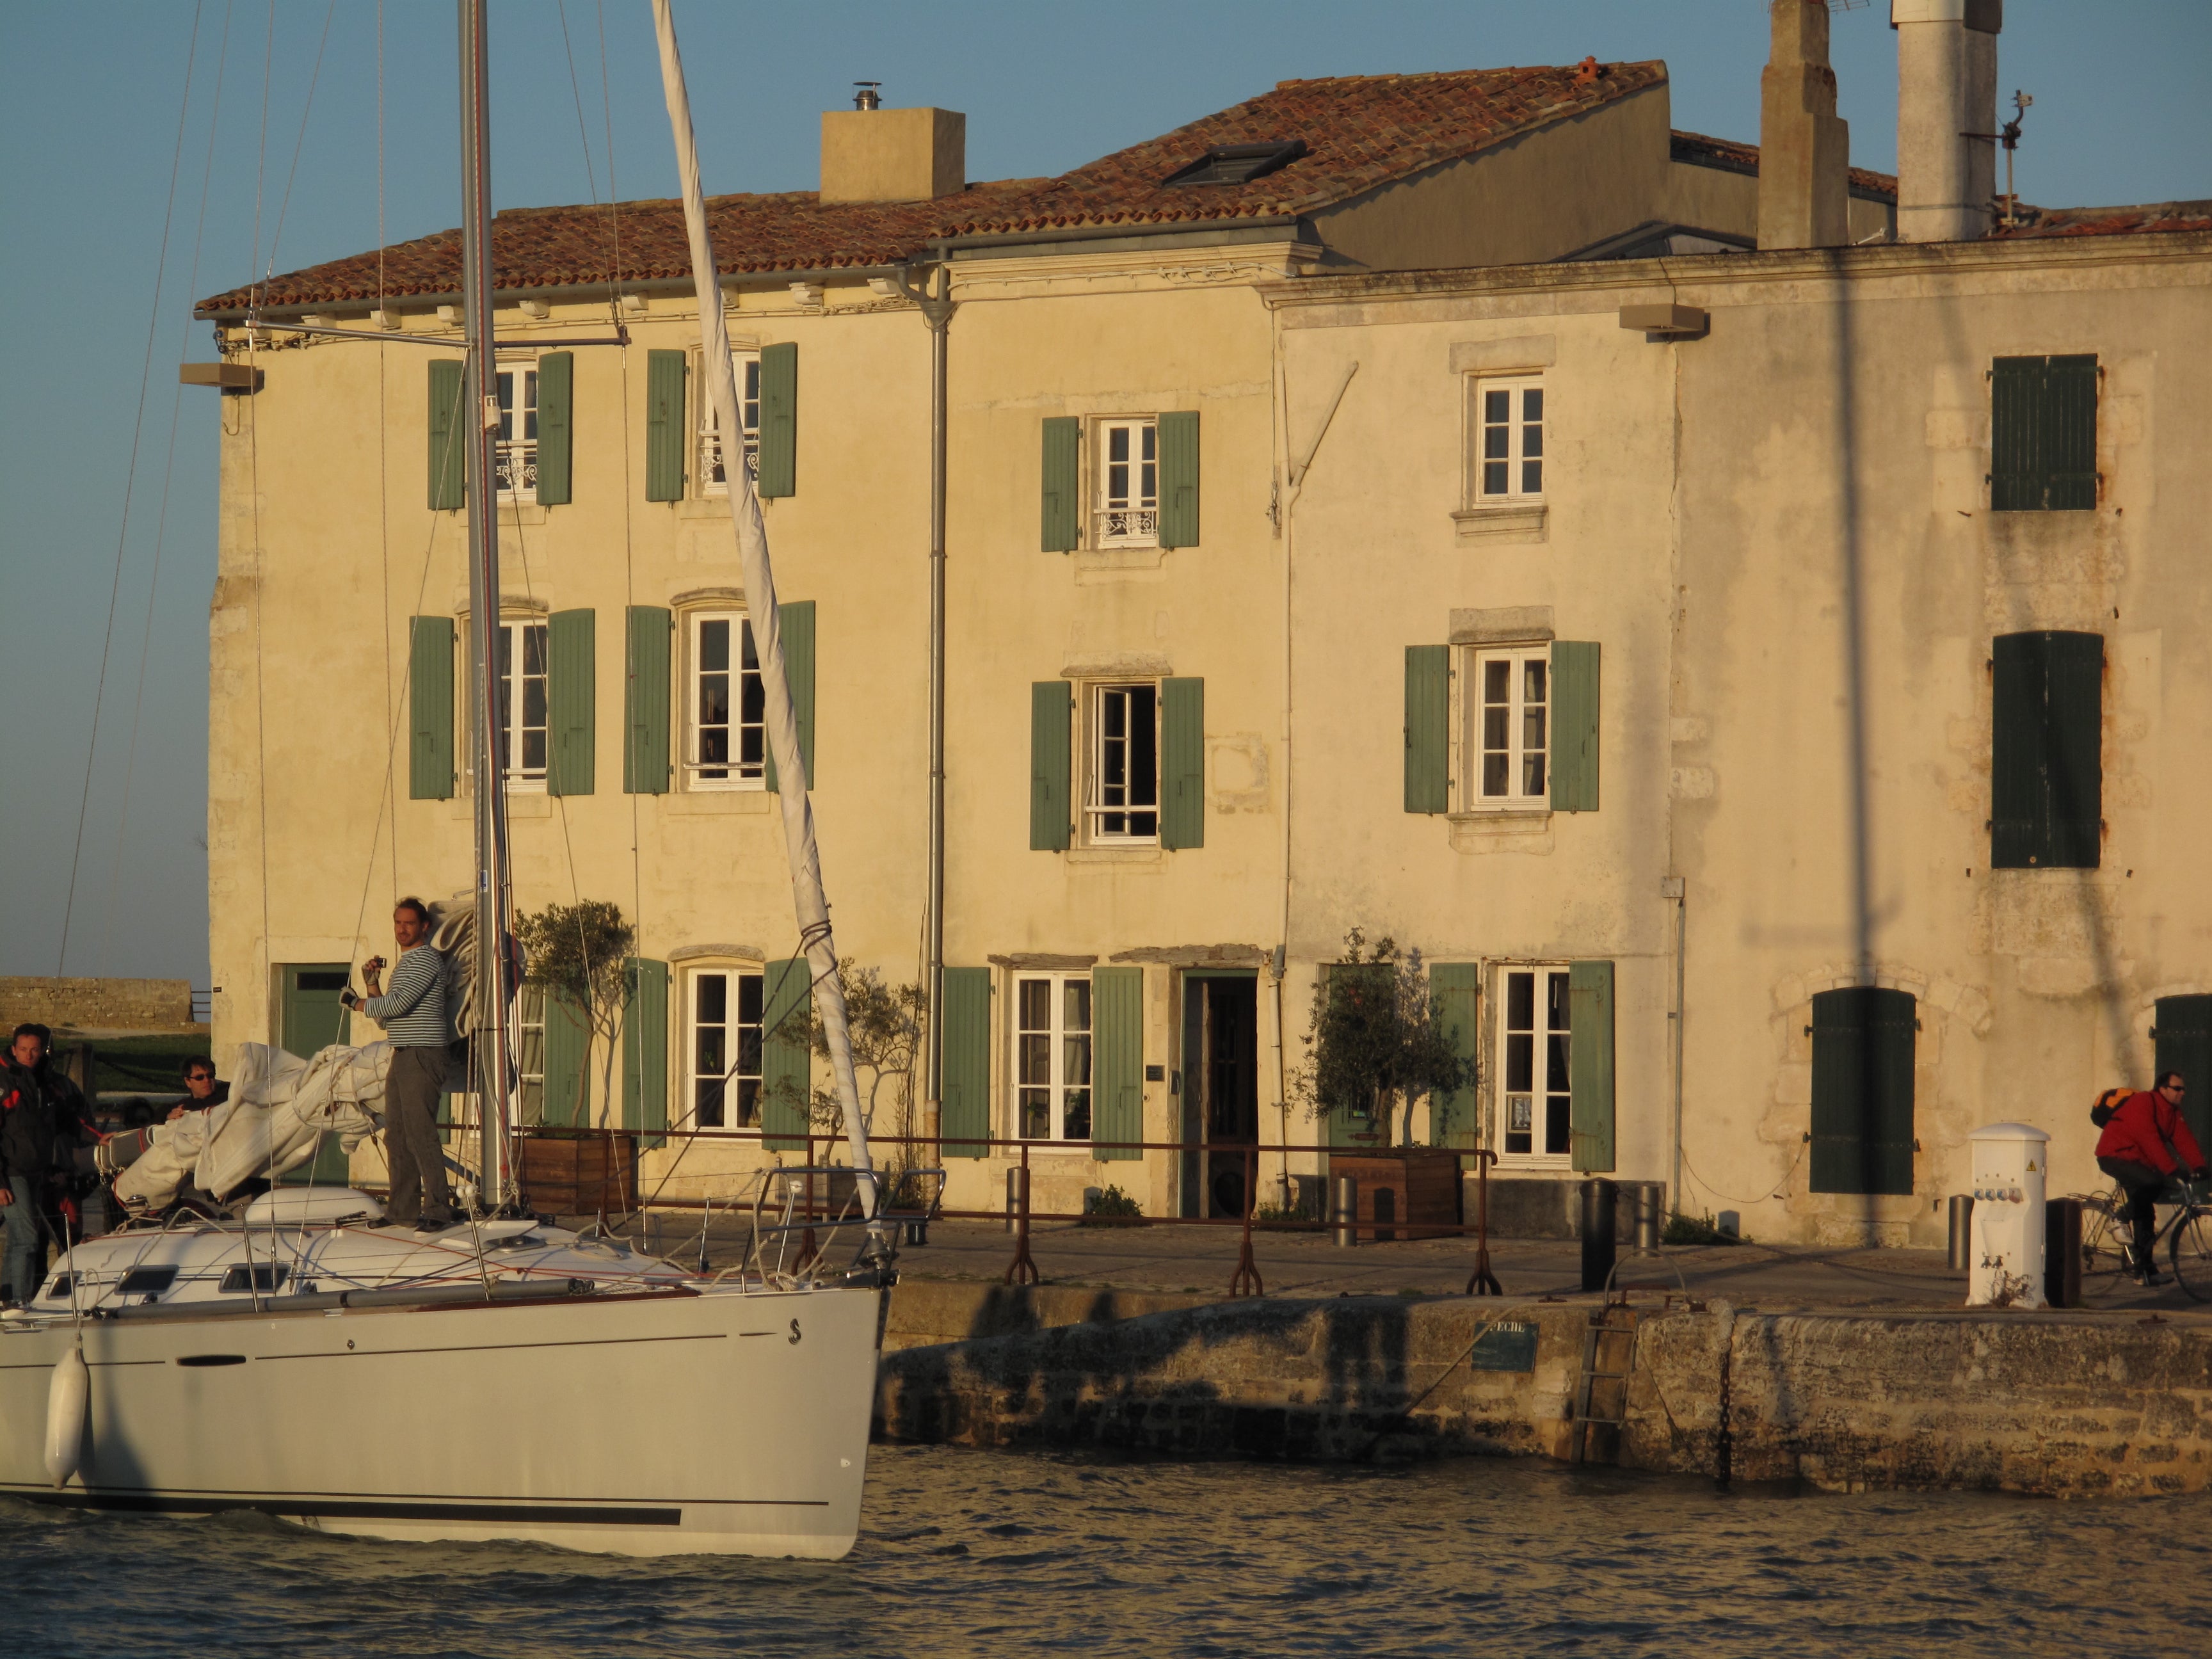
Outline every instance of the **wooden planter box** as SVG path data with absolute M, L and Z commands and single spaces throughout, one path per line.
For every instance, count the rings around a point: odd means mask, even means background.
M 1329 1159 L 1330 1175 L 1352 1176 L 1358 1183 L 1357 1213 L 1362 1238 L 1389 1242 L 1401 1236 L 1401 1229 L 1417 1237 L 1423 1227 L 1456 1227 L 1462 1224 L 1460 1152 L 1453 1149 L 1408 1148 L 1389 1152 L 1333 1152 Z
M 519 1140 L 520 1182 L 527 1201 L 538 1212 L 565 1216 L 595 1216 L 603 1211 L 613 1215 L 635 1207 L 637 1190 L 636 1136 L 630 1134 L 540 1128 L 526 1133 Z

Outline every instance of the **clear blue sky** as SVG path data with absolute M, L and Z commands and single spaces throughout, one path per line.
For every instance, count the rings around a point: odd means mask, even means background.
M 282 271 L 378 244 L 380 22 L 382 223 L 393 241 L 458 222 L 454 9 L 437 0 L 227 0 L 62 5 L 0 7 L 0 295 L 14 326 L 0 399 L 0 974 L 55 972 L 106 640 L 106 674 L 67 949 L 70 972 L 185 976 L 205 987 L 206 608 L 215 569 L 215 393 L 178 392 L 175 363 L 212 355 L 188 305 L 274 262 Z M 817 180 L 817 111 L 843 106 L 854 79 L 882 79 L 890 105 L 933 103 L 967 112 L 971 178 L 1051 174 L 1226 106 L 1288 77 L 1663 57 L 1678 126 L 1755 141 L 1765 9 L 1760 0 L 1285 0 L 1018 3 L 714 5 L 678 0 L 708 191 L 811 189 Z M 2051 206 L 2212 197 L 2212 4 L 2206 0 L 2009 0 L 1999 76 L 2036 98 L 2019 161 L 2022 198 Z M 646 0 L 494 0 L 495 198 L 500 207 L 591 199 L 570 54 L 600 195 L 608 189 L 599 44 L 604 26 L 616 181 L 624 197 L 675 193 Z M 1835 16 L 1834 58 L 1856 163 L 1893 168 L 1895 58 L 1884 0 Z M 337 722 L 354 688 L 303 683 L 280 693 L 329 706 Z M 174 165 L 166 277 L 155 292 Z M 196 18 L 198 52 L 178 143 Z M 134 424 L 138 462 L 125 533 Z

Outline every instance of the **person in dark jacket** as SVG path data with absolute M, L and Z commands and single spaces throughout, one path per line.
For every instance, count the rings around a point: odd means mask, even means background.
M 217 1078 L 213 1060 L 204 1056 L 196 1056 L 186 1061 L 181 1073 L 188 1092 L 186 1099 L 172 1106 L 166 1121 L 177 1121 L 189 1111 L 204 1111 L 225 1102 L 228 1098 L 229 1083 Z
M 0 1260 L 0 1297 L 21 1305 L 32 1300 L 45 1269 L 45 1238 L 52 1228 L 45 1212 L 67 1197 L 72 1152 L 100 1139 L 88 1124 L 81 1091 L 49 1063 L 50 1030 L 40 1024 L 16 1025 L 0 1074 L 0 1222 L 4 1222 L 5 1250 Z
M 2163 1283 L 2153 1263 L 2156 1199 L 2173 1175 L 2185 1168 L 2196 1180 L 2207 1177 L 2206 1158 L 2179 1109 L 2186 1089 L 2182 1073 L 2169 1070 L 2160 1075 L 2156 1091 L 2135 1092 L 2116 1109 L 2102 1132 L 2095 1151 L 2100 1168 L 2114 1178 L 2126 1194 L 2134 1239 L 2134 1277 L 2147 1286 Z

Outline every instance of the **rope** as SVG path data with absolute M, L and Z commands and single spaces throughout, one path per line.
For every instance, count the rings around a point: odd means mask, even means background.
M 1810 1144 L 1809 1138 L 1801 1143 L 1797 1157 L 1776 1183 L 1776 1190 L 1756 1197 L 1741 1197 L 1720 1191 L 1696 1173 L 1685 1152 L 1683 1155 L 1684 1168 L 1704 1190 L 1711 1195 L 1735 1203 L 1753 1204 L 1787 1197 L 1787 1182 L 1803 1160 Z
M 322 30 L 295 148 L 268 254 L 268 275 L 273 278 L 273 267 L 286 216 L 319 82 L 320 70 L 335 10 L 336 0 L 331 0 Z

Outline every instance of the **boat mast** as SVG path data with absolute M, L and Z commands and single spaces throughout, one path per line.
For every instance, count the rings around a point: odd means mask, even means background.
M 463 185 L 464 306 L 466 361 L 463 420 L 471 434 L 467 490 L 471 653 L 469 708 L 475 783 L 475 910 L 477 1028 L 471 1048 L 480 1120 L 480 1204 L 488 1212 L 497 1211 L 508 1198 L 507 1112 L 509 1072 L 506 940 L 510 902 L 503 753 L 495 736 L 500 685 L 497 438 L 500 418 L 495 358 L 485 0 L 459 0 Z

